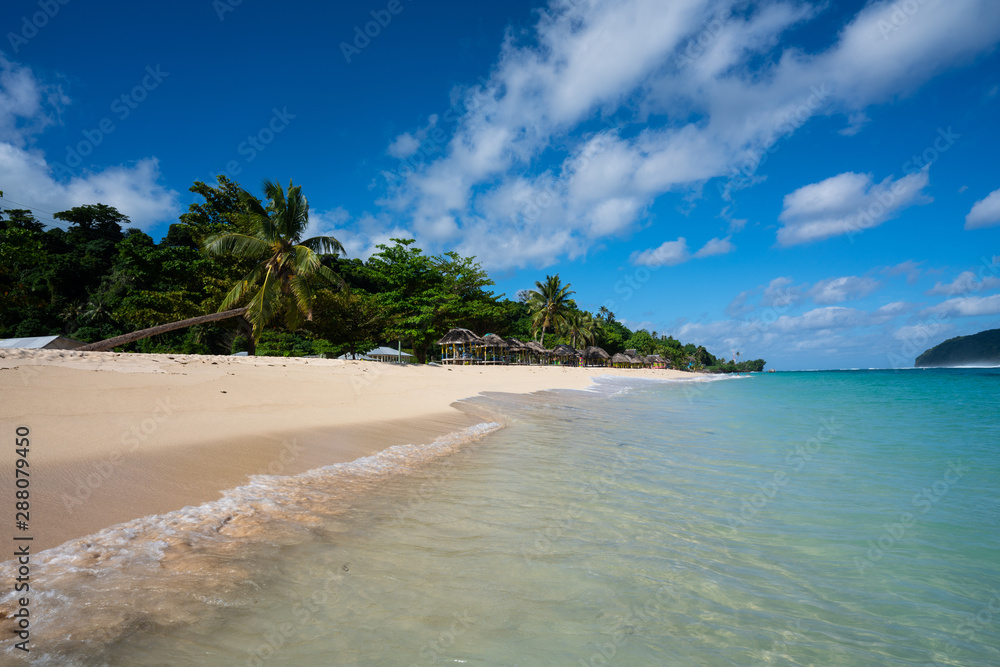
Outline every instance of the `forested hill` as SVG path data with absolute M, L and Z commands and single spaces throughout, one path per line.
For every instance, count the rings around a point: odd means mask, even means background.
M 1000 365 L 1000 329 L 992 329 L 968 336 L 955 337 L 927 350 L 915 359 L 915 367 L 943 367 L 977 365 Z

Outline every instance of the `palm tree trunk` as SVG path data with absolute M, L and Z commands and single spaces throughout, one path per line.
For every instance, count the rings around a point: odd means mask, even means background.
M 207 323 L 240 316 L 246 313 L 247 308 L 243 307 L 218 313 L 215 313 L 148 328 L 101 341 L 95 342 L 76 349 L 76 351 L 106 351 L 110 349 L 153 336 L 199 324 Z

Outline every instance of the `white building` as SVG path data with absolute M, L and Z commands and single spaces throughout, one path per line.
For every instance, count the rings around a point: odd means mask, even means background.
M 9 349 L 43 349 L 72 350 L 83 346 L 85 343 L 57 335 L 52 336 L 0 339 L 0 348 Z

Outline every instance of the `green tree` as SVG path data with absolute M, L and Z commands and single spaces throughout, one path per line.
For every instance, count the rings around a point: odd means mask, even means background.
M 366 264 L 369 282 L 377 286 L 379 299 L 393 320 L 393 325 L 385 333 L 384 340 L 400 339 L 411 342 L 414 354 L 421 364 L 427 360 L 432 344 L 451 328 L 457 326 L 482 330 L 501 319 L 503 311 L 493 294 L 484 288 L 494 284 L 475 258 L 464 258 L 453 252 L 431 257 L 415 247 L 413 239 L 392 239 L 394 246 L 378 245 L 379 252 L 372 256 Z
M 326 289 L 317 290 L 314 306 L 315 310 L 314 320 L 305 327 L 312 333 L 351 354 L 363 353 L 377 346 L 380 341 L 385 339 L 385 333 L 391 326 L 391 316 L 383 303 L 375 296 L 359 290 L 343 290 L 336 292 Z
M 636 349 L 639 355 L 645 356 L 654 353 L 655 341 L 649 332 L 644 329 L 641 329 L 635 332 L 625 341 L 624 346 L 627 349 Z
M 570 284 L 562 285 L 559 275 L 547 276 L 544 282 L 536 280 L 536 289 L 529 291 L 528 304 L 533 314 L 533 330 L 537 332 L 539 342 L 543 339 L 545 333 L 549 328 L 556 329 L 563 327 L 567 313 L 574 305 L 570 295 L 576 293 L 570 289 Z
M 259 263 L 235 285 L 222 302 L 219 311 L 224 311 L 248 300 L 246 318 L 252 323 L 254 339 L 258 339 L 263 328 L 277 316 L 282 315 L 286 327 L 293 330 L 312 317 L 315 278 L 321 278 L 335 285 L 342 284 L 342 280 L 321 262 L 320 254 L 344 254 L 343 245 L 334 237 L 318 236 L 303 240 L 303 235 L 308 225 L 308 202 L 301 192 L 301 187 L 289 183 L 287 191 L 279 184 L 265 179 L 263 186 L 265 195 L 269 202 L 266 208 L 247 192 L 242 197 L 243 211 L 234 217 L 253 233 L 224 233 L 209 240 L 205 247 L 211 255 L 225 255 L 254 260 Z
M 572 310 L 565 316 L 564 335 L 569 339 L 569 344 L 575 348 L 584 347 L 594 342 L 596 338 L 598 325 L 597 322 L 589 312 L 577 310 Z

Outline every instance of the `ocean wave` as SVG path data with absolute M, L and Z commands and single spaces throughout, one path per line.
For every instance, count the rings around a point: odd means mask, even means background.
M 321 530 L 325 519 L 345 512 L 360 494 L 376 488 L 379 482 L 460 450 L 503 427 L 499 422 L 483 422 L 422 445 L 397 445 L 355 461 L 330 465 L 292 476 L 256 475 L 240 487 L 223 491 L 219 500 L 125 522 L 31 556 L 30 593 L 8 592 L 0 598 L 0 632 L 5 638 L 16 636 L 13 614 L 22 595 L 31 598 L 31 645 L 45 647 L 45 654 L 32 653 L 33 664 L 72 664 L 70 657 L 85 644 L 92 647 L 117 641 L 153 625 L 173 625 L 198 621 L 217 608 L 242 604 L 239 592 L 254 587 L 254 558 L 278 546 L 307 540 L 311 532 Z M 0 577 L 11 582 L 18 572 L 16 559 L 0 564 Z M 9 641 L 1 655 L 21 655 Z M 174 592 L 168 598 L 156 593 L 167 588 Z

